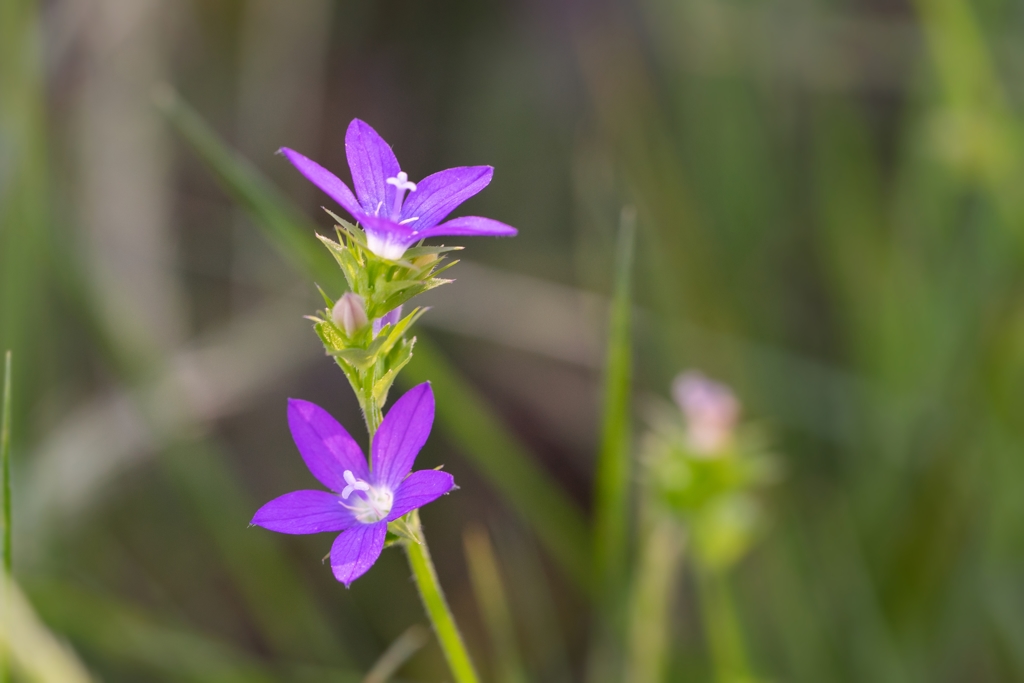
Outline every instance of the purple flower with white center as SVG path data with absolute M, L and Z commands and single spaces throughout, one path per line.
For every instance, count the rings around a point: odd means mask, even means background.
M 378 558 L 384 545 L 389 523 L 455 489 L 453 476 L 439 470 L 422 470 L 410 473 L 416 456 L 428 438 L 434 418 L 434 398 L 429 383 L 423 383 L 410 390 L 395 403 L 382 422 L 372 442 L 370 470 L 360 448 L 346 430 L 323 409 L 312 403 L 296 399 L 289 399 L 288 420 L 293 439 L 310 472 L 331 491 L 301 490 L 286 494 L 267 503 L 257 511 L 251 523 L 280 533 L 299 534 L 341 531 L 330 551 L 331 566 L 336 578 L 347 586 L 366 572 Z
M 518 232 L 515 228 L 495 220 L 475 216 L 461 217 L 441 223 L 454 209 L 488 185 L 493 175 L 493 168 L 489 166 L 457 167 L 435 173 L 417 183 L 411 182 L 400 166 L 390 146 L 365 122 L 355 118 L 347 128 L 345 148 L 355 190 L 355 196 L 342 180 L 315 162 L 287 147 L 280 150 L 303 175 L 337 202 L 360 223 L 366 233 L 368 249 L 377 255 L 390 260 L 398 260 L 410 246 L 422 239 L 438 236 L 514 236 Z

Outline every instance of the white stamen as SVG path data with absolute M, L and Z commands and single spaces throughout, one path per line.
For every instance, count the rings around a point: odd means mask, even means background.
M 404 171 L 400 171 L 396 177 L 389 178 L 385 181 L 389 184 L 396 186 L 397 189 L 401 190 L 416 191 L 417 187 L 416 184 L 408 180 L 408 176 Z
M 419 217 L 411 217 L 413 218 L 408 218 L 403 220 L 398 223 L 401 225 L 403 225 L 419 220 Z
M 404 171 L 399 171 L 396 177 L 386 179 L 387 184 L 395 185 L 396 189 L 392 209 L 391 220 L 397 220 L 401 216 L 401 212 L 404 196 L 406 191 L 416 191 L 417 187 L 416 184 L 408 180 L 408 176 Z
M 353 496 L 349 504 L 339 501 L 340 505 L 352 512 L 354 517 L 361 523 L 367 524 L 374 523 L 386 518 L 391 511 L 394 503 L 394 495 L 391 490 L 383 486 L 370 486 L 360 480 L 355 480 L 358 484 L 350 485 L 342 495 L 343 499 L 351 493 L 350 488 L 354 486 L 359 486 L 358 490 L 364 493 L 360 496 Z
M 370 489 L 370 485 L 366 482 L 356 478 L 350 470 L 345 470 L 343 474 L 343 478 L 348 485 L 344 488 L 341 495 L 343 500 L 347 500 L 354 491 L 367 491 Z

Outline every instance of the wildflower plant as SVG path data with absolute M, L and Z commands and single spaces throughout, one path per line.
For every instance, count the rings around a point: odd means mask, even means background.
M 672 386 L 676 406 L 657 416 L 641 447 L 640 541 L 631 602 L 629 680 L 639 683 L 662 680 L 667 659 L 666 650 L 670 603 L 686 547 L 692 559 L 702 604 L 702 615 L 719 680 L 752 681 L 725 579 L 727 573 L 750 548 L 764 520 L 757 493 L 776 478 L 775 462 L 765 451 L 763 438 L 755 428 L 740 423 L 741 405 L 730 388 L 693 370 L 677 377 Z
M 370 460 L 366 458 L 350 434 L 321 407 L 292 398 L 288 411 L 289 425 L 297 447 L 312 475 L 329 490 L 298 490 L 271 501 L 258 510 L 251 523 L 277 532 L 293 534 L 339 532 L 329 553 L 334 577 L 348 586 L 370 569 L 388 543 L 405 547 L 419 591 L 457 682 L 466 683 L 478 680 L 437 580 L 419 521 L 418 508 L 457 488 L 451 475 L 438 470 L 412 471 L 414 459 L 427 440 L 434 419 L 434 397 L 429 383 L 419 384 L 397 400 L 385 416 L 383 409 L 397 375 L 412 358 L 415 341 L 408 331 L 426 309 L 417 306 L 402 314 L 413 297 L 451 281 L 440 276 L 456 262 L 446 259 L 458 246 L 425 246 L 424 239 L 441 236 L 515 236 L 516 229 L 493 219 L 474 216 L 445 220 L 454 209 L 488 185 L 494 172 L 490 166 L 458 167 L 433 174 L 419 182 L 412 182 L 385 141 L 366 123 L 354 119 L 347 130 L 345 146 L 355 192 L 326 168 L 287 147 L 280 152 L 308 179 L 338 203 L 357 222 L 353 223 L 327 210 L 335 221 L 335 239 L 319 236 L 343 272 L 349 291 L 335 299 L 321 289 L 326 307 L 309 317 L 326 351 L 343 371 L 358 399 L 370 437 Z
M 648 436 L 644 444 L 645 483 L 655 504 L 681 520 L 689 531 L 695 560 L 707 565 L 724 568 L 730 566 L 742 556 L 752 542 L 761 518 L 757 496 L 758 490 L 776 478 L 775 462 L 766 451 L 763 437 L 755 427 L 739 425 L 741 405 L 730 388 L 695 371 L 689 371 L 677 377 L 673 384 L 673 394 L 678 410 L 663 417 Z

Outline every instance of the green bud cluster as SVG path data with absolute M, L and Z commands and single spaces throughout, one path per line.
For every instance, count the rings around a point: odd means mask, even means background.
M 377 431 L 389 391 L 399 371 L 411 360 L 416 338 L 406 336 L 411 326 L 427 310 L 418 306 L 394 323 L 385 325 L 375 333 L 371 322 L 402 306 L 417 295 L 452 281 L 438 276 L 458 261 L 446 261 L 446 254 L 462 247 L 429 247 L 420 245 L 408 249 L 400 260 L 393 261 L 376 255 L 367 248 L 365 234 L 362 230 L 328 211 L 337 222 L 335 239 L 318 236 L 334 257 L 345 277 L 349 291 L 335 301 L 321 289 L 327 308 L 310 317 L 328 355 L 333 357 L 348 379 L 358 399 L 371 435 Z
M 734 564 L 748 551 L 763 523 L 764 515 L 757 496 L 760 490 L 778 478 L 775 460 L 766 451 L 763 438 L 755 428 L 739 428 L 722 448 L 711 453 L 694 449 L 684 427 L 677 419 L 658 426 L 645 440 L 642 460 L 644 464 L 643 485 L 655 508 L 680 520 L 689 535 L 693 559 L 708 569 L 723 570 Z

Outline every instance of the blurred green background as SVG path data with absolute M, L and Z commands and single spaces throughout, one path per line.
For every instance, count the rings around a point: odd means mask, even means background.
M 786 476 L 768 495 L 765 531 L 730 581 L 753 670 L 765 681 L 1024 681 L 1024 176 L 1022 126 L 1024 4 L 1002 0 L 434 0 L 0 0 L 0 347 L 14 350 L 15 574 L 48 627 L 69 643 L 97 678 L 108 681 L 357 681 L 409 626 L 426 622 L 400 552 L 388 550 L 373 571 L 346 591 L 317 560 L 329 550 L 329 536 L 285 537 L 245 526 L 258 505 L 283 492 L 313 485 L 286 431 L 285 397 L 316 400 L 363 439 L 358 405 L 302 316 L 319 306 L 304 240 L 331 226 L 318 193 L 274 151 L 287 144 L 347 177 L 342 137 L 351 118 L 363 118 L 384 135 L 413 179 L 453 165 L 493 164 L 493 185 L 463 208 L 519 227 L 515 240 L 469 240 L 454 283 L 423 298 L 435 307 L 419 323 L 420 357 L 404 380 L 431 379 L 451 397 L 418 464 L 453 471 L 462 489 L 422 513 L 442 581 L 475 658 L 489 680 L 582 680 L 589 626 L 584 529 L 598 445 L 602 358 L 620 209 L 637 206 L 635 413 L 638 433 L 677 372 L 695 366 L 735 386 L 749 416 L 767 425 Z M 710 665 L 688 574 L 673 613 L 670 680 L 709 681 Z M 444 661 L 432 640 L 399 670 L 401 680 L 446 681 Z M 503 581 L 510 613 L 486 604 L 496 584 Z

